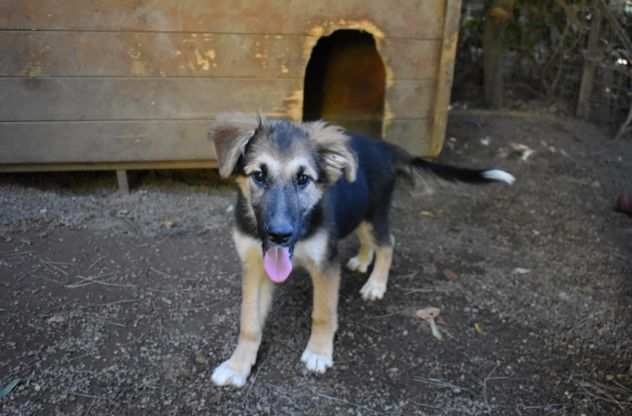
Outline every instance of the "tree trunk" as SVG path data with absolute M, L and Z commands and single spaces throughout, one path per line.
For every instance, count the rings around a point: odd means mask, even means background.
M 581 118 L 587 119 L 590 118 L 590 101 L 592 94 L 595 73 L 596 71 L 599 48 L 599 40 L 600 36 L 602 19 L 601 8 L 598 6 L 594 8 L 593 18 L 589 35 L 588 46 L 585 55 L 585 60 L 581 83 L 576 115 Z
M 484 71 L 484 80 L 485 100 L 487 105 L 492 108 L 500 108 L 503 104 L 503 91 L 504 87 L 503 76 L 503 61 L 505 50 L 503 35 L 507 25 L 513 15 L 514 0 L 494 0 L 490 6 L 486 15 L 483 37 Z

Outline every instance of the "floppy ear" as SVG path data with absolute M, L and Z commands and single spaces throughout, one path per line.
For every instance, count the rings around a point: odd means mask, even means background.
M 263 124 L 261 117 L 256 118 L 243 114 L 219 114 L 214 121 L 210 123 L 209 133 L 208 137 L 213 143 L 215 147 L 218 163 L 220 176 L 226 178 L 232 175 L 238 163 L 240 158 L 245 152 L 246 145 L 256 134 Z
M 323 168 L 329 182 L 334 183 L 344 174 L 345 178 L 348 182 L 352 182 L 356 180 L 357 166 L 356 154 L 351 150 L 349 143 L 350 138 L 341 127 L 330 125 L 322 121 L 303 123 L 303 127 L 314 144 L 320 157 Z

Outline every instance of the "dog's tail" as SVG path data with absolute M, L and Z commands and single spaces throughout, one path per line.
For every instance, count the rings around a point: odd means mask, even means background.
M 447 180 L 474 183 L 479 183 L 502 182 L 510 185 L 514 183 L 515 177 L 508 172 L 498 169 L 472 169 L 452 166 L 431 162 L 417 157 L 410 160 L 409 165 L 417 169 L 429 171 L 442 178 Z
M 399 148 L 398 157 L 400 167 L 405 166 L 416 170 L 431 172 L 442 179 L 470 183 L 481 183 L 501 182 L 510 185 L 515 182 L 515 177 L 509 173 L 503 170 L 494 168 L 486 169 L 474 169 L 451 166 L 429 161 L 419 157 L 414 157 Z M 404 173 L 406 169 L 401 173 Z

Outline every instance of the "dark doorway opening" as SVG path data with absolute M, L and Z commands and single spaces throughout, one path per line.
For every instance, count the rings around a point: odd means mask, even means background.
M 381 137 L 384 112 L 385 81 L 385 69 L 384 64 L 377 50 L 375 40 L 371 34 L 357 30 L 338 30 L 329 36 L 320 38 L 313 50 L 306 69 L 304 93 L 303 121 L 323 119 L 334 124 L 339 124 L 353 131 Z

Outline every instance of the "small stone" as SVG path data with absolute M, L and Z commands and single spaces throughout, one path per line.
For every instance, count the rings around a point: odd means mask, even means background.
M 58 314 L 51 316 L 47 321 L 48 324 L 61 323 L 65 321 L 65 319 L 62 315 Z
M 443 273 L 447 280 L 451 281 L 455 281 L 458 277 L 458 275 L 454 272 L 448 269 L 444 269 Z
M 194 362 L 196 366 L 202 367 L 206 367 L 209 365 L 208 358 L 205 354 L 199 351 L 198 351 L 194 353 Z

